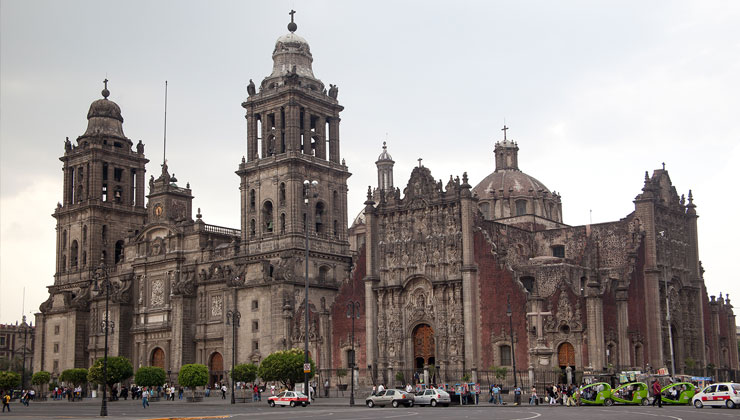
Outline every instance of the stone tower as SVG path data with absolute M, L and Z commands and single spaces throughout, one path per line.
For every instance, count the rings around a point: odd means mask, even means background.
M 322 81 L 313 75 L 311 49 L 306 40 L 295 34 L 298 25 L 292 22 L 287 26 L 290 32 L 278 38 L 273 53 L 273 69 L 257 89 L 251 79 L 248 88 L 248 99 L 241 105 L 246 109 L 247 129 L 247 155 L 236 173 L 240 176 L 242 241 L 248 262 L 263 261 L 272 278 L 283 287 L 284 302 L 275 302 L 284 312 L 287 340 L 274 337 L 276 347 L 298 346 L 305 329 L 302 322 L 304 297 L 296 288 L 304 283 L 306 234 L 310 237 L 309 275 L 311 286 L 310 307 L 312 311 L 310 318 L 312 327 L 320 323 L 313 316 L 314 309 L 328 317 L 325 304 L 332 302 L 338 283 L 347 278 L 351 265 L 347 228 L 347 180 L 350 174 L 340 156 L 339 114 L 344 108 L 337 102 L 338 88 L 331 84 L 328 92 Z M 325 351 L 318 355 L 310 351 L 320 365 L 327 365 L 329 353 Z M 307 192 L 304 181 L 317 182 Z M 320 294 L 322 303 L 315 302 Z
M 122 131 L 123 120 L 119 106 L 107 98 L 110 94 L 106 79 L 101 98 L 92 103 L 87 116 L 88 126 L 84 134 L 78 137 L 76 146 L 68 138 L 65 142 L 65 153 L 60 159 L 63 163 L 64 182 L 63 201 L 58 204 L 53 216 L 57 222 L 57 245 L 55 283 L 50 288 L 50 297 L 41 307 L 41 313 L 37 323 L 44 339 L 40 344 L 40 357 L 36 360 L 43 368 L 57 372 L 74 367 L 87 367 L 90 302 L 94 297 L 90 294 L 93 271 L 103 261 L 114 274 L 115 267 L 123 262 L 125 239 L 137 232 L 144 223 L 146 216 L 144 197 L 145 164 L 149 161 L 144 157 L 144 145 L 140 142 L 136 146 Z

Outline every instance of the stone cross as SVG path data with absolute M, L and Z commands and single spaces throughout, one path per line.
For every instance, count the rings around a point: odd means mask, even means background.
M 294 14 L 296 13 L 295 10 L 291 10 L 289 13 L 289 14 L 291 17 L 291 22 L 294 22 Z
M 533 308 L 534 310 L 533 312 L 529 312 L 525 315 L 528 317 L 536 317 L 534 323 L 536 327 L 537 338 L 538 344 L 540 341 L 544 341 L 543 320 L 544 316 L 551 316 L 553 312 L 543 312 L 537 308 Z
M 507 133 L 506 133 L 509 128 L 505 125 L 504 125 L 502 129 L 500 130 L 504 132 L 504 141 L 508 140 L 507 139 Z

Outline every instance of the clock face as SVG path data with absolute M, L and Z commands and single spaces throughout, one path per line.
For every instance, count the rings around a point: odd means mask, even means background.
M 162 215 L 163 211 L 163 206 L 160 204 L 156 204 L 154 208 L 154 215 L 158 217 Z

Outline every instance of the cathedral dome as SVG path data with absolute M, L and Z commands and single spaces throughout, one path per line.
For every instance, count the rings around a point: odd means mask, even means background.
M 267 78 L 279 77 L 288 75 L 294 72 L 299 76 L 315 79 L 312 69 L 312 62 L 313 60 L 308 42 L 302 37 L 292 32 L 281 36 L 277 39 L 273 53 L 273 69 L 272 74 Z
M 495 194 L 499 198 L 508 198 L 511 196 L 530 196 L 535 192 L 542 194 L 551 194 L 550 190 L 542 183 L 533 177 L 525 173 L 518 170 L 499 170 L 490 174 L 474 187 L 473 191 L 480 197 L 487 197 Z
M 385 140 L 383 143 L 383 150 L 381 154 L 379 156 L 377 161 L 379 162 L 384 161 L 389 161 L 393 162 L 393 160 L 391 156 L 387 151 L 387 146 Z
M 108 136 L 117 138 L 126 139 L 122 129 L 123 119 L 120 108 L 115 102 L 107 99 L 110 93 L 106 87 L 102 92 L 103 99 L 95 100 L 90 106 L 87 117 L 88 121 L 88 126 L 86 131 L 82 137 L 97 136 Z

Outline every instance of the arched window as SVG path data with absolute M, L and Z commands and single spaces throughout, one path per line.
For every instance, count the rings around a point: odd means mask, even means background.
M 319 277 L 318 279 L 319 283 L 325 283 L 328 279 L 329 275 L 330 267 L 326 266 L 321 266 L 319 269 Z
M 335 189 L 335 191 L 333 191 L 333 196 L 332 201 L 334 211 L 335 210 L 339 210 L 340 205 L 339 204 L 338 193 Z
M 279 206 L 285 206 L 286 196 L 286 188 L 285 183 L 281 183 L 279 189 Z
M 123 261 L 124 257 L 124 240 L 120 240 L 116 242 L 115 247 L 115 263 L 117 264 Z
M 83 251 L 82 254 L 82 266 L 85 267 L 87 263 L 87 255 L 86 251 Z
M 527 213 L 527 201 L 525 200 L 518 200 L 515 202 L 516 210 L 516 214 L 517 216 L 524 215 Z
M 151 366 L 155 367 L 159 367 L 163 369 L 165 368 L 165 356 L 164 352 L 161 348 L 157 348 L 152 352 L 151 361 Z
M 316 232 L 319 233 L 324 233 L 323 220 L 325 207 L 323 202 L 319 202 L 316 204 L 315 213 L 315 218 Z
M 616 347 L 615 343 L 611 342 L 610 341 L 607 345 L 606 350 L 606 357 L 607 365 L 615 365 L 616 357 Z
M 82 241 L 83 245 L 87 243 L 87 225 L 83 225 L 83 236 Z
M 66 255 L 62 255 L 61 268 L 60 272 L 65 272 L 66 270 L 66 261 L 67 263 Z
M 272 202 L 268 200 L 263 205 L 262 213 L 263 225 L 263 231 L 268 233 L 272 233 L 274 225 L 273 216 L 273 206 Z
M 286 217 L 285 213 L 281 213 L 280 218 L 280 233 L 283 234 L 285 233 L 286 229 Z
M 77 240 L 73 240 L 70 249 L 70 265 L 72 269 L 77 268 L 78 264 L 78 244 Z
M 114 190 L 114 202 L 119 203 L 123 202 L 122 201 L 123 190 L 121 186 L 116 186 Z
M 67 247 L 67 232 L 68 231 L 64 230 L 62 236 L 62 248 L 64 251 Z
M 101 238 L 104 245 L 107 244 L 107 225 L 103 225 L 102 228 Z
M 512 359 L 511 346 L 507 344 L 499 345 L 499 366 L 512 366 Z
M 249 195 L 249 209 L 250 211 L 254 211 L 255 210 L 256 200 L 256 193 L 254 189 L 251 189 Z
M 339 235 L 338 225 L 338 221 L 336 220 L 334 220 L 333 223 L 333 233 L 334 237 L 338 237 Z
M 250 236 L 253 237 L 256 235 L 256 223 L 255 219 L 251 219 L 250 222 Z

